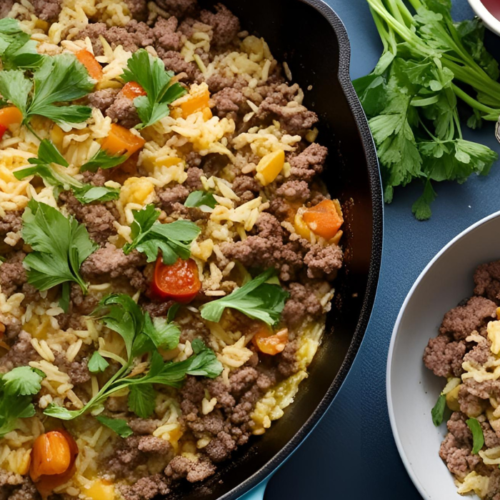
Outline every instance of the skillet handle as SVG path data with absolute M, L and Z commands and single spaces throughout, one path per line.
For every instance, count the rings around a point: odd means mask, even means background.
M 240 500 L 264 500 L 265 491 L 269 480 L 271 478 L 269 478 L 265 480 L 252 490 L 243 496 L 238 499 Z

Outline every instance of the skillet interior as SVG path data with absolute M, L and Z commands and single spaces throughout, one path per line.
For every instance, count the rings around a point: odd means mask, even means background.
M 243 447 L 229 463 L 219 465 L 219 472 L 201 486 L 185 485 L 172 496 L 186 500 L 236 499 L 270 474 L 304 439 L 326 410 L 342 384 L 358 350 L 368 322 L 376 291 L 382 248 L 382 198 L 376 153 L 364 114 L 350 82 L 349 71 L 350 49 L 346 31 L 338 17 L 319 0 L 223 0 L 224 4 L 240 18 L 243 28 L 266 39 L 274 56 L 280 61 L 287 61 L 292 71 L 294 82 L 298 82 L 306 93 L 305 105 L 320 115 L 320 143 L 330 148 L 330 153 L 324 178 L 331 194 L 342 201 L 346 222 L 343 243 L 345 254 L 345 267 L 337 278 L 335 306 L 328 316 L 327 331 L 323 344 L 310 368 L 310 377 L 303 382 L 295 402 L 265 436 L 254 440 L 251 447 Z M 200 0 L 203 7 L 212 7 L 217 1 Z M 313 90 L 305 91 L 311 84 Z

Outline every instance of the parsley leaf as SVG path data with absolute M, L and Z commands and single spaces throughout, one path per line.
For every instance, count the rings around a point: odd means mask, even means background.
M 66 103 L 83 97 L 93 90 L 95 84 L 90 78 L 86 69 L 76 58 L 73 54 L 65 53 L 51 57 L 44 57 L 39 68 L 34 72 L 33 82 L 27 78 L 22 70 L 0 71 L 0 94 L 6 99 L 19 108 L 23 114 L 25 123 L 28 123 L 33 116 L 38 115 L 51 119 L 67 132 L 71 130 L 71 124 L 85 122 L 91 115 L 91 107 L 76 105 L 56 105 L 60 103 Z
M 39 370 L 28 367 L 18 367 L 5 374 L 0 375 L 0 439 L 17 428 L 18 423 L 18 419 L 31 417 L 35 415 L 35 409 L 32 403 L 32 396 L 36 395 L 41 389 L 41 381 L 45 378 L 45 374 Z
M 105 371 L 109 366 L 109 363 L 100 355 L 98 351 L 95 351 L 92 356 L 88 363 L 88 368 L 91 373 L 101 373 Z
M 34 166 L 17 170 L 12 173 L 19 181 L 30 176 L 40 176 L 47 184 L 56 187 L 58 192 L 72 189 L 76 198 L 83 204 L 87 204 L 96 201 L 104 202 L 118 199 L 120 191 L 118 188 L 112 188 L 104 186 L 97 187 L 90 184 L 84 184 L 73 177 L 52 166 L 53 163 L 65 167 L 70 166 L 54 145 L 48 140 L 43 140 L 40 145 L 38 154 L 38 158 L 31 158 L 27 161 Z
M 478 454 L 481 449 L 483 448 L 484 444 L 484 436 L 481 424 L 476 418 L 471 418 L 466 421 L 467 425 L 471 431 L 473 438 L 473 445 L 472 454 Z
M 240 288 L 232 292 L 229 296 L 214 300 L 201 306 L 201 316 L 205 319 L 214 322 L 219 322 L 225 308 L 231 308 L 237 310 L 251 318 L 260 320 L 271 326 L 278 322 L 289 294 L 278 285 L 265 283 L 277 275 L 275 269 L 269 269 Z
M 23 223 L 22 234 L 24 241 L 32 247 L 33 252 L 26 256 L 24 263 L 27 268 L 28 282 L 40 291 L 44 291 L 63 283 L 74 282 L 80 285 L 83 293 L 87 293 L 87 286 L 79 272 L 81 265 L 86 258 L 99 247 L 90 240 L 87 229 L 72 218 L 66 218 L 55 208 L 31 199 L 23 215 Z M 69 287 L 63 287 L 64 294 L 63 304 L 68 304 Z
M 154 205 L 149 205 L 141 211 L 133 211 L 134 220 L 131 233 L 133 241 L 127 244 L 123 247 L 124 253 L 127 254 L 136 249 L 147 256 L 147 262 L 155 262 L 160 250 L 163 256 L 163 262 L 168 265 L 174 264 L 179 257 L 185 260 L 190 257 L 190 246 L 192 241 L 196 239 L 200 232 L 200 228 L 192 222 L 184 220 L 179 220 L 169 224 L 162 224 L 157 222 L 160 212 L 155 209 Z
M 163 61 L 150 55 L 145 49 L 140 49 L 132 55 L 128 62 L 128 66 L 124 71 L 122 77 L 125 82 L 138 82 L 148 95 L 136 97 L 134 103 L 142 123 L 136 127 L 140 129 L 152 125 L 169 114 L 169 104 L 186 94 L 186 90 L 178 83 L 171 84 L 171 79 L 175 73 L 166 70 Z
M 207 212 L 211 212 L 215 207 L 217 203 L 212 193 L 203 191 L 195 191 L 190 193 L 183 206 L 190 207 L 199 207 L 202 211 Z
M 103 169 L 107 169 L 115 167 L 121 164 L 126 161 L 127 157 L 126 155 L 122 156 L 113 156 L 109 155 L 106 151 L 101 149 L 86 163 L 79 168 L 81 172 L 87 171 L 96 172 L 99 168 Z
M 9 70 L 19 68 L 34 68 L 40 65 L 44 57 L 38 54 L 36 48 L 37 42 L 30 40 L 30 35 L 24 32 L 21 28 L 19 21 L 11 18 L 0 19 L 0 56 L 4 70 Z
M 141 418 L 146 419 L 150 417 L 154 412 L 156 404 L 156 392 L 154 389 L 152 384 L 144 384 L 142 385 L 133 385 L 130 387 L 130 391 L 128 399 L 128 405 L 130 410 Z
M 175 348 L 179 343 L 181 331 L 177 325 L 168 322 L 168 319 L 160 318 L 155 318 L 152 322 L 149 315 L 145 316 L 144 332 L 152 341 L 156 348 L 160 349 L 171 350 Z
M 132 429 L 129 426 L 126 420 L 122 419 L 117 419 L 104 416 L 100 415 L 95 418 L 103 425 L 107 427 L 112 430 L 121 437 L 124 438 L 130 437 L 133 433 Z
M 41 381 L 45 378 L 45 374 L 39 370 L 24 366 L 15 368 L 2 376 L 3 390 L 6 396 L 28 396 L 35 395 L 41 390 Z
M 444 419 L 445 412 L 447 407 L 446 402 L 446 395 L 441 394 L 431 412 L 433 422 L 436 427 L 441 425 Z

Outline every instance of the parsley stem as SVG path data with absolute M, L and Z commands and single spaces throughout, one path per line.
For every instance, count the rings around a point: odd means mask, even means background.
M 461 99 L 468 104 L 473 108 L 483 112 L 488 115 L 492 115 L 496 114 L 497 116 L 500 115 L 500 109 L 494 109 L 482 104 L 470 96 L 456 85 L 452 84 L 453 89 L 456 95 Z
M 28 121 L 25 121 L 25 125 L 32 134 L 41 142 L 42 142 L 42 139 L 40 137 L 34 130 Z

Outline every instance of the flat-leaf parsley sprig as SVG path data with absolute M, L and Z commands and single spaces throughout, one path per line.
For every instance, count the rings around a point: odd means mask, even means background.
M 214 352 L 198 339 L 192 341 L 193 355 L 182 362 L 165 362 L 157 348 L 173 349 L 178 345 L 180 336 L 179 328 L 167 320 L 151 319 L 148 313 L 144 313 L 131 297 L 123 294 L 107 296 L 93 314 L 101 320 L 107 327 L 116 332 L 124 339 L 128 359 L 118 359 L 122 366 L 101 388 L 97 394 L 80 410 L 69 410 L 63 407 L 51 405 L 43 412 L 47 415 L 64 420 L 71 420 L 80 416 L 89 411 L 96 415 L 103 411 L 106 399 L 113 394 L 124 389 L 129 389 L 128 403 L 130 410 L 142 418 L 149 418 L 154 411 L 156 394 L 155 384 L 179 388 L 188 375 L 215 378 L 220 375 L 223 369 Z M 144 374 L 131 376 L 134 367 L 145 353 L 150 353 L 148 371 Z M 99 365 L 95 361 L 94 366 Z
M 63 104 L 82 98 L 92 91 L 95 83 L 90 77 L 86 69 L 76 58 L 73 54 L 65 53 L 51 57 L 45 57 L 39 68 L 35 69 L 32 80 L 26 76 L 23 70 L 0 71 L 0 93 L 4 99 L 16 106 L 22 112 L 24 119 L 23 124 L 28 125 L 33 116 L 37 115 L 51 119 L 67 132 L 71 130 L 73 124 L 85 122 L 91 115 L 91 108 L 87 106 Z
M 171 265 L 175 263 L 179 257 L 185 260 L 191 256 L 190 245 L 197 237 L 201 230 L 195 223 L 185 220 L 180 220 L 167 224 L 162 224 L 157 221 L 160 213 L 153 205 L 148 205 L 143 210 L 137 211 L 132 211 L 134 219 L 131 229 L 132 242 L 127 244 L 122 248 L 126 255 L 135 249 L 147 256 L 147 262 L 155 262 L 161 250 L 164 264 Z
M 146 92 L 147 96 L 139 96 L 134 99 L 134 104 L 142 123 L 136 127 L 141 129 L 152 125 L 169 114 L 169 104 L 186 94 L 186 90 L 178 83 L 171 84 L 171 80 L 174 75 L 172 71 L 166 71 L 163 61 L 156 57 L 151 56 L 145 49 L 140 49 L 132 55 L 128 62 L 128 66 L 124 71 L 122 77 L 125 82 L 135 82 L 141 85 Z
M 20 169 L 13 172 L 14 176 L 19 180 L 32 176 L 39 176 L 48 184 L 54 187 L 56 196 L 58 196 L 60 192 L 72 189 L 75 197 L 83 204 L 87 204 L 96 201 L 104 202 L 118 199 L 120 191 L 118 188 L 103 186 L 95 186 L 83 183 L 54 166 L 54 164 L 66 168 L 70 166 L 51 141 L 46 139 L 41 142 L 39 149 L 37 158 L 31 158 L 27 161 L 34 166 Z
M 70 283 L 77 283 L 85 295 L 87 291 L 87 285 L 80 274 L 80 268 L 82 264 L 98 247 L 90 238 L 85 226 L 80 224 L 73 217 L 67 218 L 55 208 L 32 199 L 23 213 L 23 219 L 22 236 L 25 242 L 31 246 L 33 251 L 25 257 L 24 264 L 27 269 L 28 282 L 40 291 L 45 291 L 58 285 L 62 285 L 61 307 L 67 312 L 69 306 L 70 290 Z

